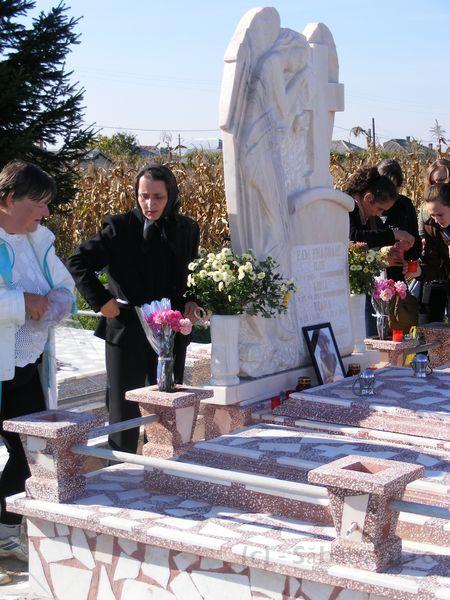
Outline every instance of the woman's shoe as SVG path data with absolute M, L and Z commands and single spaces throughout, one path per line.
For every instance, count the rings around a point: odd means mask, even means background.
M 11 583 L 12 579 L 11 578 L 8 574 L 4 572 L 0 572 L 0 586 L 3 585 L 5 585 Z
M 20 537 L 15 536 L 11 536 L 4 539 L 0 539 L 0 557 L 14 557 L 19 560 L 23 562 L 28 562 L 28 546 L 24 543 Z

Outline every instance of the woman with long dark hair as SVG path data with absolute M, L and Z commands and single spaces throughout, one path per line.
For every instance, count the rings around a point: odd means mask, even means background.
M 392 246 L 397 242 L 401 242 L 405 245 L 405 249 L 409 249 L 414 243 L 414 237 L 406 231 L 401 229 L 391 229 L 380 220 L 383 213 L 393 207 L 397 199 L 397 191 L 395 186 L 389 178 L 380 174 L 376 167 L 362 167 L 351 176 L 343 190 L 355 200 L 355 208 L 350 214 L 350 229 L 349 236 L 351 241 L 366 243 L 369 248 L 380 248 L 386 246 Z M 376 336 L 376 322 L 372 314 L 371 297 L 366 296 L 366 336 Z
M 199 241 L 199 226 L 192 219 L 179 213 L 179 202 L 178 186 L 174 175 L 170 169 L 159 164 L 151 164 L 143 167 L 137 174 L 135 181 L 136 207 L 126 213 L 106 217 L 100 231 L 91 239 L 81 244 L 68 261 L 68 267 L 74 278 L 78 289 L 93 309 L 103 314 L 95 334 L 106 341 L 107 398 L 110 424 L 140 416 L 137 403 L 125 401 L 125 393 L 129 390 L 156 383 L 157 355 L 150 346 L 134 308 L 165 297 L 170 299 L 172 308 L 179 310 L 193 321 L 197 303 L 185 299 L 189 263 L 196 258 Z M 137 428 L 110 435 L 109 442 L 114 449 L 136 452 L 139 432 Z M 177 383 L 182 383 L 188 337 L 177 334 L 175 340 L 174 378 Z M 106 271 L 108 282 L 107 288 L 98 280 L 97 272 Z

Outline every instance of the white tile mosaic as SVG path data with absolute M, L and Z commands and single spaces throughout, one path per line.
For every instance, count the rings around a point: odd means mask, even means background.
M 34 594 L 39 597 L 49 598 L 53 598 L 53 595 L 47 582 L 40 558 L 35 549 L 33 544 L 29 544 L 29 580 L 31 589 Z
M 181 439 L 182 444 L 190 442 L 193 422 L 195 410 L 195 405 L 181 408 L 175 411 L 176 427 Z
M 123 579 L 137 579 L 141 566 L 141 562 L 134 558 L 128 557 L 125 553 L 121 553 L 117 562 L 114 574 L 114 582 Z
M 178 600 L 173 594 L 155 586 L 145 583 L 128 579 L 124 583 L 120 600 Z
M 283 592 L 286 580 L 286 576 L 279 574 L 255 568 L 250 568 L 250 583 L 252 592 L 258 592 L 273 600 L 283 600 Z
M 225 540 L 205 536 L 192 533 L 193 532 L 177 531 L 167 528 L 159 527 L 152 527 L 147 529 L 147 533 L 151 536 L 163 539 L 166 539 L 184 543 L 187 545 L 192 545 L 207 548 L 219 549 L 225 542 Z
M 134 526 L 138 525 L 138 522 L 118 517 L 111 516 L 109 517 L 104 517 L 100 519 L 100 522 L 103 526 L 108 527 L 115 529 L 127 531 L 131 531 Z
M 73 554 L 67 537 L 56 537 L 52 539 L 45 539 L 41 540 L 39 549 L 45 561 L 51 563 L 73 558 Z
M 304 580 L 302 580 L 302 586 L 301 584 L 302 593 L 305 597 L 314 598 L 314 600 L 329 600 L 334 589 L 334 587 L 326 584 Z M 357 600 L 357 598 L 354 599 Z
M 74 528 L 72 534 L 71 538 L 72 550 L 75 557 L 84 565 L 89 569 L 93 569 L 95 566 L 95 562 L 93 557 L 87 540 L 84 531 L 78 528 Z
M 113 543 L 114 539 L 112 535 L 99 534 L 96 540 L 96 544 L 94 554 L 96 562 L 100 562 L 110 564 L 112 563 L 112 557 Z
M 27 450 L 33 452 L 41 451 L 45 449 L 47 445 L 47 439 L 45 438 L 41 438 L 33 436 L 27 436 Z
M 131 555 L 136 551 L 138 546 L 136 541 L 123 538 L 118 538 L 118 543 L 121 548 L 126 554 Z
M 205 502 L 198 501 L 194 500 L 185 500 L 179 504 L 180 507 L 188 509 L 203 508 L 208 506 L 209 505 Z
M 210 598 L 216 600 L 229 600 L 232 598 L 236 600 L 251 600 L 251 593 L 249 587 L 249 580 L 247 576 L 235 574 L 223 574 L 205 573 L 194 571 L 191 575 L 192 580 L 203 598 Z
M 55 530 L 54 525 L 52 522 L 41 519 L 27 519 L 27 532 L 29 537 L 44 537 L 51 538 L 55 536 Z
M 276 539 L 270 538 L 267 536 L 257 535 L 249 538 L 248 541 L 252 542 L 252 543 L 264 545 L 264 546 L 275 547 L 280 545 L 281 541 Z
M 57 564 L 55 563 L 50 565 L 50 571 L 56 598 L 64 598 L 64 600 L 88 600 L 88 596 L 92 577 L 92 572 L 87 570 Z
M 100 571 L 99 581 L 98 588 L 97 596 L 98 600 L 116 600 L 116 597 L 113 592 L 106 570 L 102 564 Z
M 182 552 L 174 555 L 174 561 L 177 567 L 180 571 L 184 571 L 198 560 L 198 556 L 191 554 Z
M 56 523 L 56 528 L 58 536 L 68 536 L 70 531 L 68 525 Z
M 172 509 L 167 509 L 166 508 L 165 513 L 177 517 L 191 516 L 193 515 L 192 511 L 181 508 L 174 508 Z
M 170 588 L 175 595 L 176 599 L 191 600 L 203 600 L 204 596 L 200 595 L 191 578 L 187 573 L 184 572 L 179 574 L 171 581 Z
M 91 505 L 110 506 L 112 501 L 106 494 L 101 494 L 97 495 L 91 496 L 81 498 L 75 501 L 74 504 L 79 505 Z
M 154 546 L 147 546 L 146 548 L 145 559 L 141 566 L 143 574 L 155 580 L 162 588 L 166 589 L 170 577 L 169 558 L 169 550 L 165 548 L 161 548 Z
M 224 564 L 223 561 L 211 558 L 204 557 L 201 559 L 200 568 L 203 570 L 217 570 L 223 568 Z
M 188 530 L 194 528 L 197 523 L 195 521 L 173 517 L 166 517 L 158 520 L 158 524 L 163 524 L 169 527 L 174 527 L 178 529 Z
M 226 538 L 231 539 L 235 539 L 240 538 L 240 534 L 228 528 L 218 524 L 214 523 L 208 522 L 204 527 L 199 530 L 201 534 L 214 536 Z

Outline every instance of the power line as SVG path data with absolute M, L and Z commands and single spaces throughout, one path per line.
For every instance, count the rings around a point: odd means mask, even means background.
M 219 131 L 219 128 L 203 129 L 171 129 L 161 128 L 157 129 L 139 128 L 135 128 L 119 126 L 108 126 L 100 124 L 96 126 L 105 129 L 120 129 L 130 131 L 156 132 L 166 131 L 169 132 L 206 132 Z

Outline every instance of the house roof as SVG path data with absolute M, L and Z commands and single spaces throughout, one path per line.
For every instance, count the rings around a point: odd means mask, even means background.
M 382 144 L 385 150 L 393 152 L 410 152 L 414 149 L 417 149 L 427 154 L 429 153 L 433 153 L 433 150 L 428 147 L 423 145 L 419 142 L 413 138 L 407 137 L 406 139 L 398 138 L 394 138 L 387 141 Z
M 112 163 L 111 159 L 107 156 L 100 150 L 97 148 L 93 148 L 93 149 L 89 151 L 84 155 L 82 160 L 85 161 L 93 161 L 98 159 L 99 158 L 103 158 L 104 160 Z
M 356 153 L 361 152 L 364 150 L 363 148 L 345 140 L 333 140 L 331 143 L 331 152 L 339 154 Z

